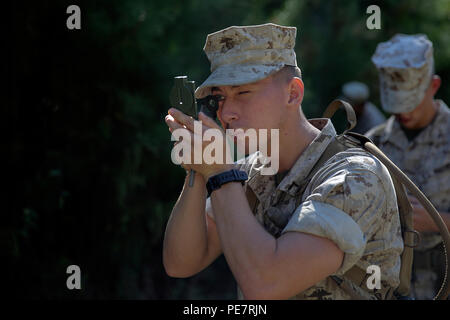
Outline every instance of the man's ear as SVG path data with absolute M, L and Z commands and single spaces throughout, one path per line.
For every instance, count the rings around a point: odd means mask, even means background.
M 289 98 L 288 103 L 289 106 L 293 105 L 296 109 L 301 104 L 304 96 L 304 86 L 303 82 L 300 78 L 296 77 L 293 77 L 290 81 L 288 87 Z
M 441 78 L 437 75 L 433 75 L 430 86 L 430 88 L 432 96 L 434 96 L 440 87 L 441 85 Z

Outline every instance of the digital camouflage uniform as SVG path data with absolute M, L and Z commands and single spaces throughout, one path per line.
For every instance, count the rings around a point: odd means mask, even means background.
M 366 135 L 412 180 L 439 211 L 450 212 L 450 111 L 443 101 L 435 100 L 438 105 L 438 111 L 432 122 L 410 141 L 393 115 L 383 124 L 370 130 Z M 372 60 L 379 72 L 381 101 L 383 109 L 390 113 L 407 113 L 413 110 L 421 103 L 430 84 L 434 72 L 433 45 L 425 35 L 408 35 L 398 34 L 388 41 L 378 45 Z M 445 266 L 443 251 L 437 245 L 443 241 L 438 233 L 422 233 L 422 241 L 414 252 L 411 297 L 418 299 L 432 299 L 436 294 L 442 282 L 443 270 Z
M 446 104 L 442 100 L 437 100 L 439 107 L 438 112 L 432 123 L 410 142 L 393 115 L 387 121 L 387 122 L 371 130 L 367 134 L 382 151 L 416 184 L 432 203 L 438 211 L 450 212 L 450 112 Z M 441 276 L 423 261 L 422 267 L 415 270 L 415 279 L 413 279 L 412 295 L 418 299 L 430 299 L 435 296 L 442 282 Z M 416 249 L 416 256 L 420 255 L 417 251 L 425 251 L 436 247 L 442 240 L 440 233 L 422 233 L 420 245 Z M 438 247 L 436 260 L 443 263 L 443 251 Z
M 278 237 L 286 232 L 302 232 L 330 239 L 345 253 L 343 263 L 335 275 L 341 276 L 355 264 L 365 271 L 369 265 L 379 265 L 381 272 L 381 286 L 395 288 L 399 285 L 400 255 L 403 248 L 396 198 L 391 179 L 387 170 L 375 157 L 361 149 L 353 148 L 337 154 L 328 160 L 306 186 L 305 179 L 328 145 L 337 134 L 329 119 L 316 119 L 309 122 L 322 131 L 301 155 L 288 173 L 277 186 L 275 175 L 261 175 L 260 171 L 265 157 L 258 152 L 239 162 L 239 169 L 247 171 L 249 178 L 244 188 L 251 188 L 259 200 L 255 212 L 256 218 L 272 236 Z M 349 295 L 336 285 L 335 281 L 328 277 L 310 288 L 291 298 L 312 300 L 331 299 L 351 299 Z M 358 291 L 362 290 L 355 284 L 350 283 Z M 368 291 L 378 298 L 383 299 L 376 295 L 376 291 Z M 237 297 L 242 298 L 240 290 Z

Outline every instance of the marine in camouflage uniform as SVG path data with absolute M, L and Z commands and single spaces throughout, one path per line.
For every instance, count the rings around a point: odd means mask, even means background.
M 394 114 L 385 123 L 370 130 L 367 135 L 422 191 L 434 205 L 448 225 L 448 214 L 450 207 L 450 112 L 446 104 L 441 100 L 431 100 L 435 113 L 424 127 L 416 126 L 412 129 L 408 129 L 408 123 L 402 124 L 402 114 L 408 114 L 418 108 L 424 108 L 425 93 L 431 85 L 434 72 L 432 48 L 432 43 L 423 35 L 396 35 L 393 39 L 379 45 L 372 59 L 380 72 L 380 87 L 382 106 L 385 111 Z M 441 236 L 436 232 L 429 231 L 421 233 L 421 242 L 415 250 L 414 255 L 411 296 L 417 299 L 430 299 L 435 296 L 441 285 L 444 272 L 445 263 Z
M 266 156 L 259 151 L 237 162 L 236 167 L 249 174 L 242 191 L 238 189 L 239 185 L 233 184 L 227 190 L 236 194 L 236 202 L 243 198 L 237 192 L 252 192 L 258 200 L 254 208 L 250 208 L 256 218 L 252 217 L 248 207 L 216 212 L 211 208 L 221 205 L 218 194 L 224 194 L 223 187 L 206 200 L 206 212 L 219 229 L 221 223 L 235 222 L 236 227 L 220 233 L 220 241 L 236 238 L 239 225 L 260 224 L 264 229 L 251 226 L 257 236 L 264 232 L 263 240 L 268 240 L 267 233 L 276 239 L 284 237 L 288 234 L 304 234 L 318 240 L 334 243 L 343 253 L 343 259 L 336 271 L 308 288 L 291 296 L 292 299 L 350 299 L 350 295 L 343 291 L 330 276 L 337 276 L 369 299 L 384 299 L 384 289 L 395 289 L 399 283 L 400 257 L 403 248 L 398 211 L 393 184 L 389 174 L 383 164 L 368 152 L 350 145 L 348 150 L 336 154 L 322 165 L 309 181 L 308 176 L 337 135 L 330 119 L 314 119 L 308 123 L 317 133 L 288 170 L 275 175 L 263 175 L 263 168 L 268 165 Z M 266 24 L 257 26 L 231 27 L 209 35 L 204 49 L 211 63 L 212 74 L 196 91 L 196 97 L 201 98 L 213 92 L 212 86 L 236 86 L 261 80 L 276 73 L 286 66 L 297 66 L 294 49 L 296 28 Z M 172 230 L 165 240 L 166 246 L 164 250 L 167 262 L 173 256 L 172 261 L 165 263 L 166 269 L 177 270 L 176 262 L 186 258 L 182 251 L 176 252 L 177 247 L 182 247 L 191 237 L 185 236 L 183 242 L 179 239 L 183 231 L 181 227 L 176 229 L 174 220 L 181 221 L 192 213 L 176 207 L 170 218 L 167 230 Z M 369 265 L 378 265 L 381 270 L 381 290 L 369 290 L 364 283 L 356 283 L 346 276 L 346 272 L 356 266 L 365 271 Z M 196 198 L 186 185 L 178 203 L 190 197 L 189 202 L 194 203 L 196 199 L 206 199 L 204 192 Z M 190 271 L 171 272 L 171 274 L 192 274 L 192 268 L 199 271 L 205 267 L 205 263 L 197 268 L 191 267 Z M 197 217 L 192 229 L 204 222 Z M 242 243 L 236 247 L 227 247 L 237 251 L 247 244 Z M 228 257 L 229 251 L 223 250 L 229 264 L 233 257 Z M 286 279 L 287 275 L 280 271 L 279 279 Z M 288 150 L 280 150 L 280 159 L 284 154 Z M 239 288 L 238 297 L 244 297 Z M 177 244 L 170 247 L 170 241 Z M 186 218 L 184 224 L 192 220 Z M 263 270 L 265 266 L 257 266 Z
M 334 275 L 345 278 L 353 289 L 370 299 L 385 299 L 363 285 L 362 289 L 343 275 L 355 265 L 365 271 L 369 265 L 378 265 L 382 271 L 381 276 L 381 286 L 395 288 L 399 285 L 400 255 L 403 249 L 403 245 L 395 193 L 386 168 L 371 154 L 358 148 L 351 148 L 332 157 L 316 172 L 310 181 L 305 179 L 324 152 L 328 145 L 337 134 L 330 120 L 326 119 L 313 119 L 309 122 L 322 131 L 301 155 L 288 173 L 269 176 L 260 174 L 264 156 L 258 152 L 239 162 L 239 167 L 248 173 L 249 179 L 244 188 L 251 189 L 258 199 L 254 211 L 259 222 L 276 238 L 287 232 L 302 232 L 330 239 L 338 245 L 345 253 L 344 260 L 340 268 Z M 325 300 L 350 299 L 349 294 L 339 287 L 334 280 L 329 277 L 291 299 Z M 242 297 L 239 289 L 237 294 Z

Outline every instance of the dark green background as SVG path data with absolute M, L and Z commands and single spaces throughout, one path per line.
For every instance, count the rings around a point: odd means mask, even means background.
M 209 64 L 202 50 L 207 34 L 232 25 L 260 24 L 270 22 L 297 27 L 297 60 L 302 70 L 306 90 L 303 108 L 308 117 L 319 116 L 328 103 L 339 94 L 342 84 L 351 80 L 361 80 L 371 87 L 371 100 L 379 105 L 377 72 L 370 60 L 378 42 L 387 40 L 396 33 L 426 33 L 434 43 L 436 68 L 444 83 L 437 97 L 450 101 L 450 1 L 392 0 L 387 1 L 251 0 L 154 0 L 42 1 L 12 2 L 4 11 L 6 26 L 2 49 L 7 54 L 2 64 L 7 80 L 3 121 L 6 138 L 3 147 L 6 164 L 3 168 L 6 193 L 0 233 L 3 292 L 13 299 L 211 299 L 235 298 L 236 285 L 223 257 L 202 273 L 189 279 L 170 279 L 164 272 L 162 265 L 162 239 L 167 219 L 183 184 L 184 170 L 172 164 L 170 135 L 163 120 L 168 108 L 168 94 L 175 75 L 187 75 L 199 83 L 208 76 Z M 66 289 L 66 267 L 72 264 L 80 265 L 82 273 L 82 291 Z M 368 30 L 366 9 L 372 3 L 381 7 L 382 30 Z M 68 30 L 66 9 L 72 3 L 81 7 L 81 30 Z

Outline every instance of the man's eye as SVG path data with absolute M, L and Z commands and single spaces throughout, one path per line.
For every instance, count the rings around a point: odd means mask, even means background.
M 217 94 L 215 96 L 214 94 L 214 98 L 218 101 L 221 101 L 225 99 L 225 97 L 223 95 Z

